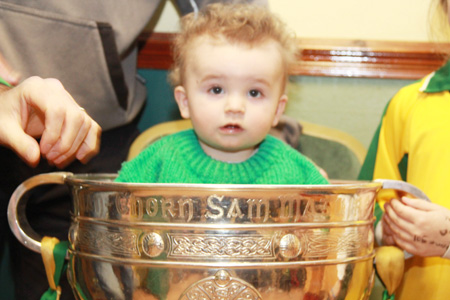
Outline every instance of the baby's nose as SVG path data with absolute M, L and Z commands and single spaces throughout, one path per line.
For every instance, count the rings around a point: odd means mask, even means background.
M 231 112 L 244 113 L 246 105 L 246 98 L 239 95 L 229 95 L 226 100 L 225 109 L 226 112 Z

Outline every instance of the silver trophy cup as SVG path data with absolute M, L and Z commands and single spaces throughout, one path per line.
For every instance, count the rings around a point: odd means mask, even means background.
M 40 253 L 40 236 L 31 229 L 25 216 L 26 193 L 38 185 L 65 184 L 70 188 L 73 197 L 74 211 L 69 234 L 68 269 L 67 276 L 77 299 L 176 299 L 182 300 L 237 299 L 368 299 L 374 280 L 374 243 L 373 216 L 375 197 L 381 188 L 393 188 L 406 191 L 422 198 L 427 197 L 405 182 L 392 181 L 343 183 L 326 185 L 250 185 L 200 184 L 134 184 L 114 183 L 115 174 L 75 174 L 62 172 L 37 175 L 22 183 L 11 197 L 8 214 L 10 226 L 16 237 L 28 248 Z

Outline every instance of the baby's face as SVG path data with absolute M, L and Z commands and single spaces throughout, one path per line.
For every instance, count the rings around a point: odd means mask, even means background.
M 251 48 L 246 45 L 228 43 L 222 39 L 217 40 L 207 36 L 202 36 L 192 42 L 186 63 L 184 84 L 175 89 L 175 96 L 183 118 L 190 118 L 204 151 L 215 159 L 232 162 L 243 161 L 250 157 L 260 142 L 265 138 L 271 127 L 276 125 L 284 109 L 287 98 L 284 93 L 284 72 L 282 59 L 278 45 L 275 41 L 269 41 Z

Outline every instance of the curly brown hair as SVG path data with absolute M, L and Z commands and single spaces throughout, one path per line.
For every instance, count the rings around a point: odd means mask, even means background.
M 295 59 L 298 49 L 294 33 L 288 30 L 283 22 L 265 7 L 259 5 L 249 4 L 231 4 L 216 3 L 207 6 L 197 14 L 191 13 L 185 16 L 181 20 L 181 31 L 174 40 L 173 47 L 173 55 L 174 63 L 169 75 L 169 80 L 173 86 L 178 86 L 184 82 L 184 71 L 186 67 L 186 58 L 191 42 L 196 38 L 200 36 L 207 35 L 214 38 L 224 38 L 231 43 L 237 43 L 247 45 L 251 47 L 265 42 L 269 40 L 273 40 L 279 44 L 281 53 L 285 66 L 285 77 L 287 77 L 290 68 Z

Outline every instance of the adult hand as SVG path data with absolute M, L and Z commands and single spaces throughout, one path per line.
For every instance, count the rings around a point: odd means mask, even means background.
M 450 210 L 442 206 L 419 199 L 414 199 L 403 196 L 402 200 L 393 199 L 389 202 L 385 204 L 385 213 L 382 220 L 383 232 L 383 242 L 389 245 L 395 244 L 404 250 L 412 254 L 420 256 L 442 256 L 446 251 L 450 243 Z
M 12 149 L 26 162 L 32 166 L 37 165 L 42 154 L 49 162 L 61 168 L 72 162 L 75 158 L 86 164 L 99 151 L 101 128 L 75 101 L 58 80 L 54 79 L 43 79 L 39 77 L 30 77 L 17 86 L 0 92 L 0 143 Z M 34 138 L 41 137 L 39 142 Z

